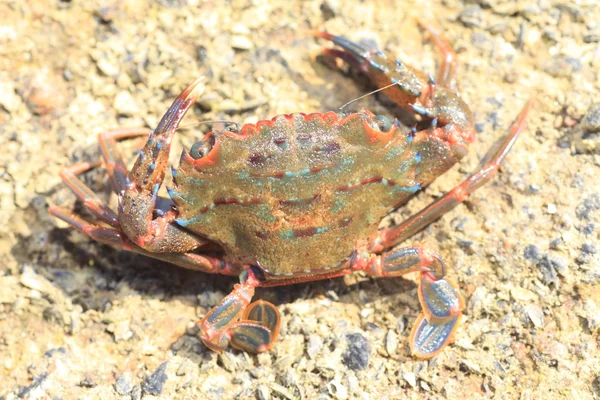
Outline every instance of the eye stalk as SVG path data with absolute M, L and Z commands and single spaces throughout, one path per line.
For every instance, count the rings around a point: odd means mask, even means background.
M 387 132 L 391 129 L 392 125 L 392 121 L 387 117 L 383 115 L 377 115 L 374 119 L 375 123 L 377 124 L 377 128 L 382 132 Z
M 240 125 L 237 123 L 233 123 L 229 125 L 228 125 L 224 128 L 222 132 L 228 132 L 236 134 L 239 134 L 240 132 Z
M 207 156 L 213 148 L 215 143 L 215 137 L 211 135 L 211 136 L 206 137 L 202 140 L 195 143 L 191 146 L 189 154 L 193 159 L 197 160 Z

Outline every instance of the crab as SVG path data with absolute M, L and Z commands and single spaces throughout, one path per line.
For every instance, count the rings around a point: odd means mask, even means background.
M 420 359 L 434 357 L 452 340 L 466 305 L 440 254 L 420 244 L 397 248 L 401 243 L 456 206 L 493 177 L 524 126 L 532 101 L 528 102 L 507 133 L 489 151 L 477 171 L 440 198 L 400 224 L 379 230 L 380 220 L 462 159 L 476 136 L 472 113 L 456 91 L 456 56 L 448 42 L 436 28 L 423 24 L 443 59 L 435 79 L 380 51 L 371 51 L 343 37 L 316 31 L 314 36 L 331 41 L 336 47 L 323 50 L 324 57 L 349 64 L 363 73 L 396 104 L 420 116 L 419 128 L 403 129 L 397 120 L 365 110 L 353 113 L 337 112 L 288 114 L 241 126 L 234 123 L 221 130 L 213 129 L 181 154 L 179 166 L 172 170 L 172 186 L 167 189 L 170 200 L 158 196 L 167 168 L 171 142 L 183 117 L 204 89 L 203 78 L 195 80 L 179 95 L 153 131 L 145 128 L 116 130 L 100 134 L 99 139 L 103 161 L 112 189 L 118 198 L 118 211 L 113 211 L 77 176 L 100 163 L 80 163 L 64 169 L 60 176 L 88 212 L 85 216 L 53 206 L 48 212 L 97 241 L 202 272 L 238 276 L 241 282 L 198 322 L 200 338 L 208 348 L 221 352 L 229 346 L 252 353 L 271 350 L 278 337 L 281 317 L 275 305 L 263 300 L 252 301 L 256 287 L 268 287 L 335 278 L 359 271 L 373 277 L 399 277 L 409 273 L 419 274 L 418 297 L 422 309 L 408 338 L 412 354 Z M 116 145 L 118 140 L 147 134 L 148 138 L 129 172 Z

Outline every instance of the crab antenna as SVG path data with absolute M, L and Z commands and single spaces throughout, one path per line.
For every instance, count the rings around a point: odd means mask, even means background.
M 376 93 L 387 89 L 393 86 L 398 84 L 398 82 L 395 82 L 365 94 L 350 101 L 346 103 L 339 108 L 339 111 L 343 111 L 344 108 L 353 103 Z
M 177 129 L 186 129 L 191 127 L 198 126 L 204 124 L 224 123 L 236 125 L 239 131 L 240 125 L 238 122 L 231 120 L 203 120 L 205 121 L 200 121 L 191 123 L 186 125 L 179 126 Z

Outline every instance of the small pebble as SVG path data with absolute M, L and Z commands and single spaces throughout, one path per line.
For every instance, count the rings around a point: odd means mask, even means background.
M 316 357 L 321 351 L 323 347 L 323 340 L 320 336 L 315 334 L 311 334 L 308 339 L 306 351 L 307 351 L 307 355 L 312 359 L 315 359 Z
M 584 253 L 591 254 L 596 254 L 596 252 L 597 252 L 595 247 L 593 244 L 585 243 L 582 246 L 582 250 Z
M 120 115 L 130 116 L 138 114 L 140 112 L 140 108 L 139 108 L 131 94 L 127 91 L 120 91 L 115 97 L 113 104 L 115 111 Z
M 334 7 L 333 8 L 329 1 L 324 1 L 320 6 L 320 10 L 322 14 L 324 20 L 327 21 L 335 17 L 337 13 Z
M 532 244 L 532 245 L 527 246 L 524 251 L 524 255 L 525 259 L 530 260 L 535 262 L 536 261 L 540 258 L 540 252 L 537 246 L 536 246 Z
M 557 211 L 556 205 L 552 203 L 548 203 L 547 206 L 546 212 L 551 215 L 556 213 Z
M 105 75 L 110 77 L 117 76 L 119 72 L 119 68 L 115 61 L 113 60 L 108 61 L 105 57 L 101 56 L 100 58 L 96 60 L 96 64 L 99 70 Z
M 600 209 L 600 195 L 595 193 L 590 196 L 582 201 L 576 208 L 576 216 L 580 219 L 590 220 L 590 214 L 591 213 Z
M 132 390 L 132 377 L 130 373 L 126 372 L 118 377 L 115 383 L 115 389 L 118 394 L 123 395 L 128 395 Z
M 220 354 L 219 353 L 218 357 L 224 369 L 230 372 L 234 372 L 238 370 L 239 368 L 239 361 L 238 359 L 233 353 L 229 352 L 224 352 Z
M 466 7 L 459 15 L 458 18 L 461 23 L 465 26 L 470 28 L 477 27 L 481 26 L 481 20 L 482 16 L 481 9 L 479 5 L 474 5 Z
M 141 400 L 142 396 L 142 389 L 141 385 L 137 384 L 131 391 L 131 400 Z
M 233 49 L 240 50 L 249 50 L 253 48 L 253 44 L 251 40 L 247 37 L 245 36 L 235 35 L 231 37 L 231 41 L 230 44 Z
M 180 365 L 177 370 L 176 373 L 177 376 L 183 376 L 188 374 L 191 372 L 192 364 L 188 359 L 185 359 Z
M 415 373 L 408 371 L 402 373 L 402 377 L 411 387 L 415 387 L 417 383 L 416 377 Z
M 600 103 L 592 104 L 581 121 L 581 126 L 585 131 L 594 133 L 596 132 L 600 132 Z
M 21 98 L 16 94 L 15 89 L 14 83 L 10 82 L 0 82 L 0 106 L 10 113 L 16 111 L 22 103 Z
M 542 308 L 538 305 L 534 304 L 530 304 L 526 306 L 526 311 L 530 319 L 533 323 L 536 328 L 539 328 L 543 326 L 544 322 L 544 316 Z
M 297 398 L 297 397 L 286 388 L 283 386 L 276 383 L 271 383 L 270 386 L 271 390 L 282 397 L 291 400 Z
M 169 361 L 165 361 L 150 375 L 144 380 L 143 385 L 143 389 L 144 393 L 146 393 L 157 396 L 161 394 L 163 386 L 167 379 L 167 375 L 165 371 Z
M 86 377 L 78 383 L 78 386 L 86 388 L 93 388 L 97 386 L 97 383 L 90 377 Z
M 393 329 L 389 329 L 386 336 L 386 349 L 387 353 L 391 356 L 395 354 L 397 350 L 399 341 L 398 340 L 398 336 L 395 330 Z
M 363 370 L 368 366 L 369 358 L 368 340 L 364 336 L 359 333 L 355 333 L 346 335 L 348 345 L 345 351 L 342 355 L 342 361 L 350 370 Z
M 562 78 L 570 77 L 574 73 L 579 71 L 583 68 L 580 60 L 574 58 L 558 56 L 547 61 L 543 66 L 543 70 L 550 75 L 554 77 L 564 77 Z
M 259 384 L 256 390 L 256 394 L 259 400 L 269 400 L 271 399 L 270 392 L 269 388 L 265 385 L 261 384 Z
M 327 385 L 327 387 L 329 394 L 338 400 L 344 400 L 348 398 L 348 391 L 346 387 L 342 384 L 336 380 L 335 379 L 330 381 Z
M 23 272 L 20 276 L 20 283 L 24 286 L 30 289 L 36 290 L 43 293 L 48 293 L 54 290 L 53 284 L 44 277 L 36 273 L 31 266 L 26 265 L 23 269 Z

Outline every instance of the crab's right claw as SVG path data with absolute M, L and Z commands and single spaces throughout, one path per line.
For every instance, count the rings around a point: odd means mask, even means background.
M 437 279 L 429 273 L 422 273 L 419 288 L 419 299 L 423 310 L 417 319 L 411 333 L 410 339 L 411 353 L 420 358 L 431 358 L 438 354 L 444 347 L 452 341 L 464 308 L 464 301 L 455 284 L 445 278 Z
M 277 339 L 280 327 L 280 313 L 272 303 L 260 300 L 248 304 L 254 293 L 254 287 L 243 283 L 234 286 L 233 292 L 227 296 L 216 306 L 198 323 L 200 330 L 200 338 L 206 346 L 215 351 L 222 352 L 230 345 L 239 350 L 253 353 L 257 353 L 270 350 Z

